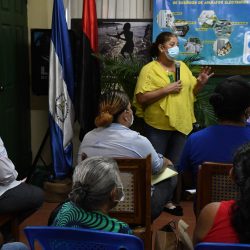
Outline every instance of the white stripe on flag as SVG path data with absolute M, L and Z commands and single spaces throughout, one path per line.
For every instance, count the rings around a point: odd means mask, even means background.
M 74 111 L 74 108 L 71 100 L 68 94 L 66 84 L 63 78 L 62 66 L 59 61 L 57 54 L 56 54 L 53 42 L 51 42 L 51 55 L 55 55 L 50 58 L 50 66 L 49 73 L 50 77 L 49 92 L 49 110 L 57 125 L 59 126 L 63 133 L 63 145 L 64 149 L 70 142 L 73 137 Z
M 52 156 L 53 160 L 53 165 L 56 177 L 62 178 L 67 176 L 71 172 L 73 160 L 73 154 L 72 156 L 73 146 L 71 141 L 73 137 L 74 110 L 73 105 L 74 89 L 73 68 L 70 39 L 66 22 L 64 8 L 62 0 L 54 0 L 54 3 L 52 19 L 52 33 L 51 38 L 50 59 L 49 82 L 49 112 L 50 132 Z

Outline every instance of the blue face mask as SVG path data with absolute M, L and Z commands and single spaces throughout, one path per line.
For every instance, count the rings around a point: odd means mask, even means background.
M 175 47 L 170 48 L 165 52 L 167 57 L 170 57 L 168 58 L 172 59 L 176 58 L 179 54 L 179 47 L 177 46 L 173 46 Z

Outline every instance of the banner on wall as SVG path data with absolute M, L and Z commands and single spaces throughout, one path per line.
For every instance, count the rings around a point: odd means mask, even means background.
M 197 64 L 206 65 L 250 65 L 250 0 L 154 0 L 153 25 L 153 42 L 158 34 L 164 31 L 169 31 L 178 34 L 181 54 L 179 59 L 183 59 L 188 56 L 199 54 L 202 58 Z

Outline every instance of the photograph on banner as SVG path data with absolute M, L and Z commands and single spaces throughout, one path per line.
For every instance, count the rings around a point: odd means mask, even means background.
M 150 19 L 98 19 L 98 27 L 99 49 L 100 53 L 105 56 L 112 57 L 117 57 L 122 56 L 126 58 L 130 56 L 134 56 L 138 58 L 142 58 L 149 57 L 149 49 L 151 44 L 152 36 L 152 20 Z
M 186 56 L 199 55 L 202 59 L 195 64 L 208 65 L 250 65 L 250 0 L 198 0 L 179 0 L 175 1 L 165 0 L 154 0 L 153 23 L 153 42 L 159 33 L 166 31 L 170 31 L 178 36 L 180 47 L 180 56 L 178 59 L 183 60 Z

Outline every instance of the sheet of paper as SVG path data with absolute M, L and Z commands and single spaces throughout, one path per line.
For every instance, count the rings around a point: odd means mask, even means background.
M 151 184 L 154 185 L 166 179 L 174 176 L 178 174 L 177 172 L 169 168 L 166 168 L 163 172 L 157 175 L 151 176 Z

